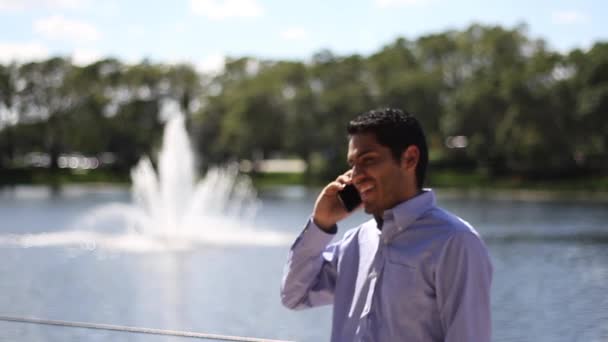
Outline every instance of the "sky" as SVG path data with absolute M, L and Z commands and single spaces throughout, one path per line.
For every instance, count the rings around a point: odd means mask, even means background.
M 512 0 L 508 1 L 456 0 L 311 0 L 304 1 L 250 0 L 0 0 L 0 63 L 39 60 L 58 55 L 71 57 L 74 63 L 83 65 L 105 57 L 114 57 L 128 63 L 136 63 L 145 58 L 155 62 L 169 63 L 190 62 L 203 72 L 220 69 L 225 57 L 240 57 L 249 56 L 267 59 L 307 60 L 316 52 L 327 49 L 338 55 L 358 54 L 369 55 L 399 37 L 414 39 L 426 34 L 442 32 L 451 29 L 463 30 L 473 23 L 513 28 L 520 24 L 526 24 L 528 37 L 545 39 L 551 49 L 566 52 L 576 48 L 587 49 L 598 41 L 608 41 L 608 0 Z

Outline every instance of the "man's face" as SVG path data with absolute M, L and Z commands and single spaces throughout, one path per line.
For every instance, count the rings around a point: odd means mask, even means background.
M 365 211 L 369 214 L 380 215 L 386 210 L 407 199 L 407 195 L 412 191 L 412 175 L 411 168 L 406 167 L 404 163 L 394 159 L 389 148 L 381 145 L 377 141 L 374 133 L 355 134 L 350 137 L 348 153 L 348 162 L 352 169 L 352 181 L 361 196 Z

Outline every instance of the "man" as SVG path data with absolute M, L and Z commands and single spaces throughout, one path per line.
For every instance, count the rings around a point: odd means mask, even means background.
M 437 207 L 433 190 L 422 189 L 428 160 L 428 152 L 423 131 L 415 117 L 396 109 L 383 109 L 364 113 L 349 123 L 348 162 L 352 168 L 325 187 L 318 197 L 311 217 L 304 230 L 292 246 L 286 267 L 281 290 L 282 301 L 285 306 L 296 309 L 333 304 L 331 342 L 380 341 L 430 341 L 466 342 L 491 341 L 490 293 L 492 268 L 487 249 L 475 230 L 467 222 Z M 337 195 L 347 184 L 353 184 L 361 195 L 363 209 L 375 218 L 348 232 L 338 242 L 330 243 L 337 231 L 336 223 L 349 215 Z

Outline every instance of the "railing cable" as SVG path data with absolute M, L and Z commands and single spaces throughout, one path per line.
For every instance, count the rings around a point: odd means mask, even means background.
M 191 338 L 196 338 L 212 340 L 248 342 L 291 342 L 286 341 L 234 336 L 223 335 L 192 332 L 160 329 L 103 324 L 70 321 L 52 320 L 28 317 L 24 317 L 6 316 L 0 315 L 0 321 L 25 323 L 47 325 L 67 327 L 90 329 L 125 332 L 158 335 L 173 336 Z

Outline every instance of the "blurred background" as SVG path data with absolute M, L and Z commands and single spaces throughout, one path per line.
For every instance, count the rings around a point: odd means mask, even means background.
M 602 1 L 513 1 L 377 0 L 292 3 L 256 0 L 198 0 L 170 2 L 65 0 L 0 0 L 0 293 L 1 314 L 306 341 L 329 340 L 330 307 L 294 313 L 280 307 L 279 283 L 290 242 L 305 223 L 320 187 L 346 169 L 346 123 L 357 114 L 376 107 L 399 107 L 416 115 L 424 125 L 430 149 L 428 186 L 437 190 L 440 205 L 470 221 L 486 240 L 494 261 L 493 316 L 495 341 L 608 341 L 608 41 L 608 26 L 602 15 L 608 8 Z M 0 322 L 0 340 L 177 341 L 181 339 Z M 343 231 L 368 218 L 359 212 L 341 225 Z

